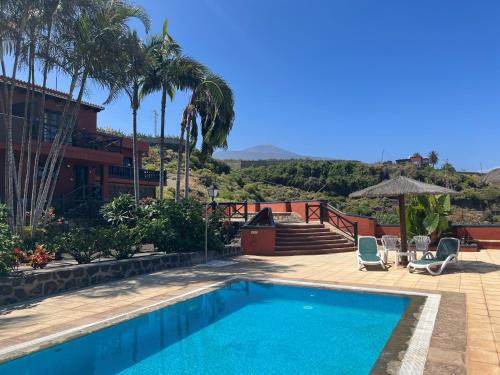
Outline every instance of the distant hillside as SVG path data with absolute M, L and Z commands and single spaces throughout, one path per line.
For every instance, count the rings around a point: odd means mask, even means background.
M 496 185 L 500 185 L 500 168 L 496 168 L 486 174 L 484 180 L 488 183 Z
M 419 168 L 412 164 L 400 165 L 369 164 L 355 161 L 292 160 L 270 161 L 252 161 L 263 165 L 230 170 L 228 163 L 209 158 L 203 163 L 200 159 L 199 151 L 195 150 L 192 155 L 191 166 L 191 196 L 205 202 L 207 201 L 207 187 L 213 184 L 219 188 L 218 201 L 277 201 L 322 199 L 346 212 L 377 217 L 380 223 L 389 224 L 397 224 L 399 220 L 397 200 L 385 198 L 367 198 L 353 199 L 348 197 L 351 192 L 365 188 L 392 177 L 403 175 L 422 181 L 450 187 L 460 192 L 458 196 L 451 197 L 453 206 L 451 219 L 453 223 L 495 224 L 500 222 L 500 185 L 486 183 L 482 174 L 457 172 L 452 167 L 448 169 L 435 169 L 431 167 Z M 168 188 L 165 196 L 173 197 L 175 184 L 176 152 L 168 149 L 166 159 L 166 168 L 168 172 Z M 159 163 L 158 146 L 152 146 L 148 157 L 144 158 L 145 169 L 158 169 Z M 497 175 L 498 170 L 489 177 Z M 183 178 L 180 186 L 184 186 Z
M 328 158 L 323 158 L 300 155 L 295 153 L 270 144 L 265 145 L 259 145 L 239 151 L 221 151 L 217 152 L 212 156 L 216 159 L 223 160 L 282 160 L 305 159 L 324 160 L 328 160 Z

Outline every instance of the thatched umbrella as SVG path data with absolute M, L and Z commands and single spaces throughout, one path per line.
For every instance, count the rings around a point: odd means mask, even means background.
M 383 197 L 398 198 L 399 204 L 400 221 L 401 243 L 401 250 L 406 253 L 407 249 L 406 222 L 406 216 L 405 195 L 429 195 L 452 194 L 457 194 L 457 192 L 453 190 L 435 185 L 425 183 L 402 176 L 399 177 L 384 181 L 378 184 L 350 194 L 350 197 L 354 198 L 369 197 L 373 198 L 378 197 Z

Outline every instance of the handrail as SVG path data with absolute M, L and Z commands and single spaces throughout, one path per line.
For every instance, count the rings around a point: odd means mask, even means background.
M 308 223 L 310 219 L 318 219 L 322 223 L 325 221 L 343 233 L 352 238 L 355 243 L 357 243 L 358 232 L 357 223 L 350 220 L 346 218 L 335 208 L 329 204 L 324 203 L 314 204 L 305 203 L 306 223 Z
M 108 171 L 109 177 L 125 179 L 129 179 L 129 180 L 133 179 L 133 168 L 120 166 L 116 166 L 110 165 Z M 139 180 L 148 181 L 159 181 L 159 171 L 153 170 L 139 169 Z M 165 173 L 164 178 L 166 182 L 166 175 Z
M 265 226 L 268 227 L 276 227 L 273 217 L 272 209 L 267 207 L 261 210 L 252 217 L 243 227 L 244 228 L 261 227 Z
M 223 218 L 229 219 L 238 218 L 242 218 L 246 223 L 248 220 L 248 204 L 247 200 L 242 202 L 217 202 L 216 205 L 219 209 L 222 207 L 221 213 Z M 214 205 L 212 205 L 212 210 L 214 210 Z

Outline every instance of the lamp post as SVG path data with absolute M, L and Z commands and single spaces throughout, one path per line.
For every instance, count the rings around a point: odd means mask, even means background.
M 211 205 L 213 210 L 215 206 L 215 201 L 214 201 L 218 194 L 218 190 L 216 186 L 212 185 L 208 188 L 208 195 L 211 199 L 211 203 L 206 203 L 205 212 L 205 261 L 207 264 L 208 260 L 208 209 L 209 205 Z

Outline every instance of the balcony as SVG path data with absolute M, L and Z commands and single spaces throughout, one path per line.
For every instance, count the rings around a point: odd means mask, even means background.
M 114 166 L 109 166 L 109 177 L 129 180 L 133 180 L 133 169 L 128 167 Z M 158 182 L 159 180 L 159 171 L 153 170 L 139 169 L 139 179 L 143 181 Z M 166 174 L 164 174 L 164 181 L 166 181 Z
M 82 130 L 76 128 L 73 133 L 71 139 L 67 144 L 71 146 L 101 151 L 112 152 L 118 153 L 122 152 L 123 138 L 116 136 L 100 133 L 95 133 Z M 13 144 L 20 144 L 22 141 L 22 134 L 24 123 L 24 118 L 22 117 L 13 116 Z M 43 126 L 41 142 L 50 144 L 56 136 L 58 128 L 55 124 L 44 123 Z M 39 121 L 33 121 L 32 139 L 35 140 L 38 138 Z M 5 126 L 0 126 L 0 142 L 5 142 L 6 137 L 5 130 Z M 0 113 L 0 117 L 4 115 Z

